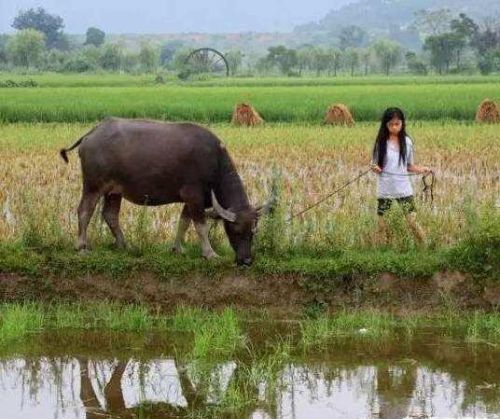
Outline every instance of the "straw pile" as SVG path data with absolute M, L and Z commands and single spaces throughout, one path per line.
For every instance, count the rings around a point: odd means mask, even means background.
M 258 113 L 250 104 L 244 103 L 240 103 L 235 106 L 232 117 L 232 124 L 237 125 L 252 126 L 261 125 L 264 121 Z
M 475 120 L 479 123 L 500 123 L 500 112 L 499 105 L 493 101 L 489 99 L 484 99 L 481 103 L 478 108 Z
M 351 113 L 345 104 L 336 104 L 329 107 L 326 113 L 324 120 L 324 124 L 342 125 L 353 126 L 354 124 L 354 120 Z

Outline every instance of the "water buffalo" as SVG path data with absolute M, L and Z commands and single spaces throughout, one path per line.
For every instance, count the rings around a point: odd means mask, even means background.
M 223 219 L 225 231 L 236 254 L 236 263 L 247 265 L 252 263 L 251 244 L 259 218 L 270 209 L 270 203 L 254 208 L 250 204 L 240 177 L 223 143 L 209 130 L 192 123 L 169 123 L 156 121 L 109 118 L 104 120 L 70 147 L 59 151 L 61 156 L 68 163 L 67 152 L 79 146 L 83 183 L 82 197 L 78 209 L 78 249 L 83 250 L 87 248 L 86 230 L 100 196 L 104 198 L 102 215 L 113 235 L 119 248 L 125 247 L 125 241 L 119 223 L 119 214 L 122 198 L 139 205 L 161 205 L 176 202 L 184 202 L 173 249 L 181 253 L 185 235 L 192 219 L 201 244 L 203 256 L 207 258 L 217 257 L 208 240 L 207 215 Z

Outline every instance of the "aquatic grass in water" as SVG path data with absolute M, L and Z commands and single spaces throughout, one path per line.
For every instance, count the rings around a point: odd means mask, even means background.
M 395 330 L 397 323 L 393 316 L 389 314 L 370 311 L 349 311 L 345 310 L 330 316 L 324 315 L 316 319 L 308 320 L 303 320 L 300 322 L 301 338 L 301 343 L 304 348 L 323 347 L 334 337 L 347 336 L 355 336 L 376 338 L 381 336 L 386 335 Z
M 25 304 L 2 304 L 0 312 L 0 344 L 12 340 L 24 337 L 29 334 L 43 330 L 45 322 L 45 314 L 40 305 L 33 303 L 29 303 Z
M 207 321 L 207 312 L 199 308 L 182 305 L 177 306 L 174 314 L 171 320 L 171 328 L 176 331 L 183 332 L 192 332 L 200 327 L 203 323 Z
M 102 303 L 73 304 L 57 303 L 47 305 L 35 303 L 14 304 L 6 302 L 0 306 L 0 342 L 4 343 L 12 339 L 25 337 L 31 333 L 47 330 L 63 330 L 67 329 L 129 331 L 153 331 L 190 332 L 192 347 L 187 357 L 188 360 L 212 363 L 236 354 L 252 353 L 252 348 L 247 346 L 247 336 L 242 326 L 241 317 L 234 309 L 228 308 L 221 312 L 215 312 L 182 306 L 171 316 L 152 313 L 147 307 L 136 305 L 122 305 L 102 302 Z M 439 328 L 445 333 L 473 342 L 477 341 L 500 342 L 500 314 L 478 312 L 470 313 L 457 311 L 453 312 L 449 309 L 440 314 L 423 315 L 418 313 L 396 317 L 390 314 L 367 310 L 346 310 L 312 320 L 299 321 L 300 343 L 303 348 L 324 347 L 332 339 L 346 337 L 375 338 L 386 337 L 402 331 L 409 334 L 426 327 Z M 271 350 L 264 353 L 252 371 L 245 372 L 257 378 L 260 374 L 268 375 L 271 371 L 276 370 L 289 358 L 293 345 L 289 339 L 273 342 Z
M 493 313 L 486 313 L 476 312 L 468 318 L 467 325 L 466 340 L 470 342 L 479 342 L 483 341 L 498 342 L 500 341 L 500 313 L 497 312 Z
M 0 317 L 1 321 L 0 332 L 0 344 L 13 339 L 26 337 L 29 333 L 47 330 L 62 330 L 67 329 L 136 331 L 166 329 L 167 325 L 164 318 L 150 314 L 148 307 L 135 305 L 125 306 L 111 303 L 103 302 L 101 303 L 73 304 L 60 303 L 47 305 L 39 303 L 12 304 L 6 303 L 0 306 Z
M 210 316 L 201 324 L 199 328 L 193 330 L 194 334 L 194 338 L 193 349 L 191 354 L 192 358 L 199 360 L 221 356 L 226 356 L 233 353 L 244 345 L 245 339 L 236 313 L 233 309 L 227 308 L 220 314 L 215 313 Z

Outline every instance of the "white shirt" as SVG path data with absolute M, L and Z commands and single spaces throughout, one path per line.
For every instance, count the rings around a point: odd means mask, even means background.
M 406 137 L 406 162 L 399 162 L 399 146 L 392 144 L 389 140 L 387 143 L 387 151 L 385 159 L 385 163 L 381 174 L 378 175 L 378 198 L 388 198 L 390 199 L 408 197 L 413 195 L 413 189 L 408 170 L 407 171 L 407 166 L 413 164 L 413 145 L 412 140 L 408 137 Z

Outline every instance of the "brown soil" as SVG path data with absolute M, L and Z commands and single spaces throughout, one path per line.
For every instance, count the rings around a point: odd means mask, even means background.
M 332 279 L 331 281 L 302 278 L 298 276 L 286 276 L 259 278 L 247 275 L 228 275 L 217 278 L 211 278 L 196 276 L 166 280 L 161 280 L 148 273 L 118 279 L 99 275 L 70 278 L 47 277 L 34 278 L 11 274 L 0 274 L 0 301 L 7 302 L 30 300 L 45 302 L 53 301 L 68 302 L 104 301 L 124 303 L 139 303 L 157 307 L 163 312 L 170 312 L 179 304 L 193 305 L 208 308 L 218 308 L 229 306 L 251 310 L 266 309 L 271 314 L 282 317 L 298 317 L 309 304 L 326 304 L 333 310 L 344 308 L 374 308 L 402 314 L 409 311 L 437 311 L 443 308 L 443 303 L 452 301 L 457 308 L 468 309 L 495 309 L 500 305 L 500 285 L 482 284 L 459 272 L 444 272 L 427 279 L 419 280 L 401 279 L 389 273 L 368 277 L 350 278 L 346 280 Z

